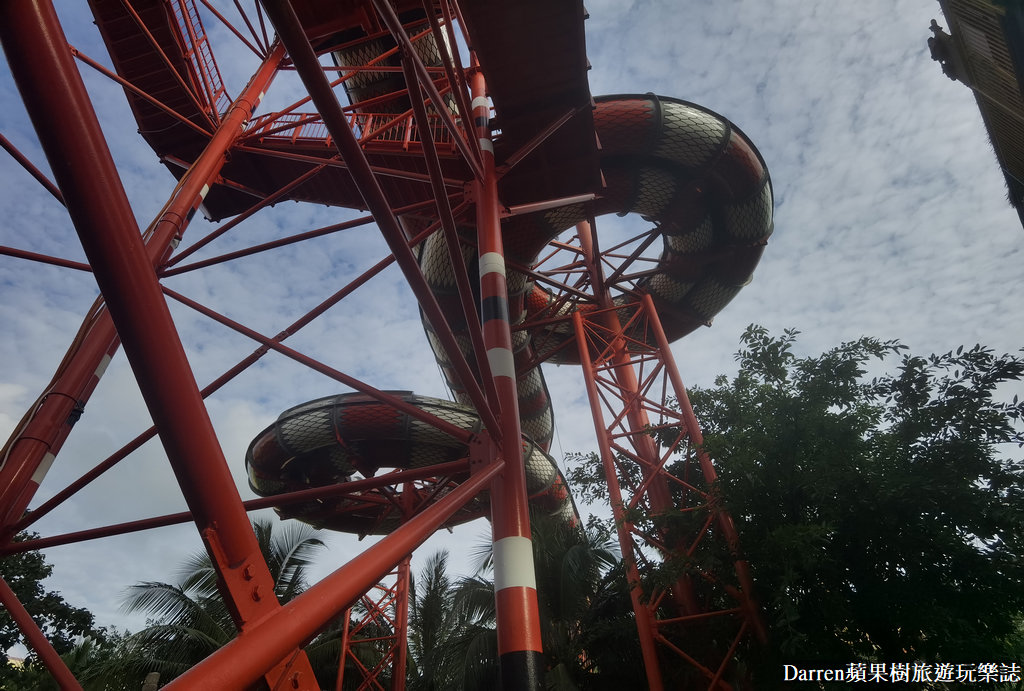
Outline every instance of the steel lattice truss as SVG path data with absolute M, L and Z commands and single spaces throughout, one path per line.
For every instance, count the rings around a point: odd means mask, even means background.
M 49 385 L 8 440 L 0 473 L 0 523 L 6 554 L 193 521 L 220 576 L 221 590 L 241 635 L 167 688 L 320 687 L 300 646 L 340 615 L 344 628 L 338 675 L 361 688 L 404 688 L 410 554 L 440 528 L 486 516 L 492 521 L 499 656 L 505 688 L 541 688 L 544 667 L 527 508 L 532 503 L 576 521 L 561 471 L 547 452 L 552 433 L 550 403 L 540 366 L 546 362 L 580 364 L 628 574 L 649 687 L 658 690 L 679 680 L 662 677 L 682 659 L 692 688 L 725 688 L 736 646 L 759 626 L 734 527 L 712 493 L 713 472 L 668 343 L 705 323 L 746 283 L 771 231 L 771 185 L 755 147 L 729 121 L 694 104 L 650 95 L 591 99 L 586 80 L 582 4 L 528 1 L 512 12 L 478 0 L 323 3 L 280 0 L 225 4 L 190 0 L 90 0 L 115 70 L 69 47 L 51 4 L 18 0 L 0 5 L 0 39 L 55 178 L 53 183 L 4 138 L 0 144 L 68 210 L 89 265 L 4 247 L 7 256 L 93 272 L 101 292 Z M 389 249 L 376 264 L 270 336 L 166 285 L 166 279 L 363 226 L 376 226 Z M 425 330 L 454 402 L 385 390 L 292 347 L 287 340 L 393 265 L 400 270 L 419 306 Z M 291 408 L 251 444 L 246 460 L 251 485 L 263 498 L 242 501 L 203 402 L 267 355 L 291 359 L 338 383 L 340 395 Z M 189 511 L 15 543 L 12 538 L 61 506 L 152 438 L 159 437 Z M 114 354 L 123 347 L 155 425 L 45 501 L 33 504 L 36 491 Z M 384 537 L 287 605 L 278 604 L 246 512 L 267 507 L 318 526 Z M 179 182 L 150 226 L 138 227 L 75 60 L 122 85 L 144 138 Z M 284 199 L 369 211 L 366 215 L 201 260 L 192 255 Z M 167 304 L 180 304 L 254 342 L 254 351 L 200 389 Z M 246 85 L 225 84 L 204 24 L 216 23 L 259 61 Z M 46 665 L 65 689 L 79 684 L 1 579 L 0 598 Z M 647 229 L 605 250 L 598 243 L 595 218 L 613 211 L 644 216 Z M 297 72 L 307 96 L 269 112 L 259 111 L 265 94 L 283 71 Z M 199 239 L 191 221 L 198 210 L 223 223 Z M 368 667 L 354 651 L 369 638 L 385 652 Z M 727 574 L 701 566 L 708 554 L 727 555 Z M 664 565 L 677 569 L 657 586 L 644 581 Z M 516 38 L 528 29 L 535 39 L 526 55 Z M 60 78 L 60 89 L 34 88 Z

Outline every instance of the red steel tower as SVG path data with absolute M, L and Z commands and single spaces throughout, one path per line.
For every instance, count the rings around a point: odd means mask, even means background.
M 52 183 L 4 138 L 4 147 L 66 206 L 95 279 L 101 292 L 47 389 L 6 442 L 0 472 L 0 524 L 6 553 L 193 521 L 210 555 L 240 635 L 171 684 L 173 688 L 321 688 L 300 648 L 330 621 L 345 615 L 341 670 L 354 642 L 368 630 L 387 631 L 385 665 L 358 668 L 362 688 L 403 688 L 409 555 L 436 530 L 486 516 L 492 525 L 499 658 L 504 689 L 542 689 L 544 665 L 530 529 L 531 504 L 573 523 L 577 513 L 559 467 L 548 453 L 554 426 L 543 363 L 576 364 L 590 399 L 599 455 L 613 506 L 649 687 L 731 688 L 731 661 L 742 638 L 759 632 L 749 575 L 731 519 L 709 489 L 715 476 L 668 345 L 711 319 L 748 282 L 772 229 L 772 192 L 765 165 L 749 140 L 730 121 L 695 104 L 650 94 L 592 97 L 587 83 L 583 7 L 579 1 L 367 0 L 334 3 L 270 0 L 223 9 L 205 0 L 89 0 L 115 71 L 70 47 L 50 0 L 13 0 L 0 4 L 0 40 L 55 179 Z M 270 337 L 170 288 L 164 279 L 324 235 L 375 224 L 389 249 L 378 263 Z M 291 347 L 286 340 L 393 264 L 400 270 L 419 306 L 424 328 L 452 401 L 382 389 Z M 253 441 L 245 458 L 250 487 L 263 498 L 243 502 L 203 401 L 270 352 L 298 362 L 339 383 L 338 394 L 289 408 Z M 157 435 L 190 510 L 26 542 L 10 540 Z M 34 505 L 35 492 L 113 354 L 123 347 L 155 425 L 46 501 Z M 245 512 L 267 507 L 322 528 L 384 537 L 287 605 L 280 605 Z M 75 60 L 106 74 L 123 87 L 142 136 L 179 182 L 151 225 L 139 228 Z M 286 200 L 365 210 L 367 215 L 201 261 L 189 257 L 269 205 Z M 255 351 L 200 389 L 167 305 L 182 304 L 256 342 Z M 246 85 L 224 84 L 206 28 L 212 24 L 251 53 L 256 66 Z M 0 599 L 64 688 L 79 686 L 2 579 Z M 260 104 L 281 71 L 297 72 L 306 96 L 264 113 Z M 598 220 L 611 212 L 641 219 L 642 230 L 621 241 L 602 240 Z M 682 565 L 669 584 L 646 587 L 643 574 L 661 561 Z M 192 221 L 198 209 L 222 225 L 194 241 Z M 54 264 L 71 263 L 5 247 L 4 254 Z M 725 570 L 701 567 L 710 552 L 729 556 Z

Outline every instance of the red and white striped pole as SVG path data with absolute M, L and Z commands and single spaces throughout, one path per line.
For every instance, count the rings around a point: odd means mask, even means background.
M 478 69 L 472 79 L 472 114 L 483 161 L 484 178 L 474 182 L 477 213 L 483 339 L 499 400 L 490 403 L 500 409 L 501 447 L 506 466 L 492 483 L 491 498 L 493 557 L 499 655 L 503 690 L 508 691 L 538 691 L 543 688 L 543 656 L 520 426 L 515 367 L 512 348 L 503 244 L 501 233 L 494 154 L 489 125 L 490 110 L 484 78 Z

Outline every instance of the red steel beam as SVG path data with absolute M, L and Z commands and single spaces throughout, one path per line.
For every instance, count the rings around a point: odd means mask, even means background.
M 28 172 L 59 202 L 63 205 L 64 203 L 63 197 L 59 189 L 35 166 L 4 136 L 0 134 L 0 148 L 4 149 Z
M 198 125 L 135 85 L 78 50 L 73 45 L 70 49 L 75 57 L 101 74 L 114 81 L 127 90 L 135 94 L 163 112 L 177 120 L 182 125 L 190 128 L 203 137 L 210 137 L 210 131 Z
M 164 278 L 226 262 L 243 257 L 282 247 L 372 223 L 374 219 L 370 215 L 349 221 L 327 226 L 263 243 L 188 264 L 171 269 L 162 271 L 160 275 Z M 413 211 L 434 205 L 434 200 L 423 201 L 402 208 L 408 211 Z M 457 207 L 458 211 L 464 209 L 468 204 L 464 202 Z M 393 257 L 389 257 L 388 262 L 393 261 Z M 424 238 L 429 233 L 422 233 Z M 414 240 L 409 244 L 415 244 Z
M 81 686 L 58 653 L 47 640 L 45 635 L 19 600 L 7 582 L 0 576 L 0 601 L 25 638 L 58 683 L 63 691 L 81 691 Z
M 339 484 L 307 489 L 245 501 L 243 506 L 247 512 L 351 495 L 361 499 L 358 493 L 406 482 L 444 477 L 469 471 L 469 461 L 453 461 L 447 463 L 421 468 L 407 469 L 369 478 Z M 9 543 L 6 547 L 0 550 L 2 556 L 47 548 L 186 523 L 194 518 L 191 512 L 186 511 L 47 537 Z M 380 498 L 376 503 L 385 503 L 388 499 Z
M 177 301 L 252 339 L 257 341 L 286 356 L 349 387 L 366 394 L 426 424 L 430 425 L 456 439 L 468 443 L 473 435 L 470 431 L 461 428 L 400 399 L 400 398 L 375 388 L 351 376 L 341 372 L 240 324 L 164 286 L 163 291 Z
M 230 31 L 260 59 L 265 59 L 269 50 L 267 45 L 261 44 L 258 48 L 250 43 L 238 29 L 229 21 L 207 0 L 201 0 L 202 4 L 220 21 L 222 25 Z M 255 41 L 260 43 L 246 14 L 242 12 L 242 18 L 252 34 Z
M 485 346 L 480 328 L 480 319 L 474 300 L 472 288 L 463 258 L 462 249 L 452 208 L 446 194 L 442 170 L 433 140 L 421 89 L 418 84 L 416 71 L 411 67 L 411 62 L 420 58 L 414 53 L 403 52 L 402 58 L 413 111 L 419 130 L 429 174 L 445 241 L 466 323 L 470 336 L 477 364 L 488 400 L 500 407 L 499 399 L 487 359 Z
M 181 689 L 244 689 L 260 678 L 252 669 L 252 659 L 279 659 L 314 636 L 318 631 L 376 583 L 443 525 L 450 516 L 488 486 L 505 465 L 499 461 L 480 468 L 463 484 L 439 501 L 254 626 L 244 631 L 235 639 L 165 687 L 169 691 Z
M 271 577 L 221 449 L 169 311 L 93 107 L 70 52 L 53 5 L 49 0 L 15 0 L 0 4 L 0 38 L 31 120 L 35 127 L 139 385 L 185 499 L 219 575 L 219 585 L 239 629 L 280 610 Z M 276 657 L 251 658 L 245 664 L 258 678 L 266 674 L 271 687 L 287 675 L 295 688 L 318 688 L 306 656 L 293 646 Z
M 472 77 L 472 113 L 476 133 L 482 152 L 483 179 L 473 181 L 477 207 L 477 226 L 483 339 L 500 402 L 502 442 L 499 448 L 506 465 L 505 472 L 495 480 L 491 495 L 493 558 L 499 658 L 503 688 L 532 691 L 542 689 L 544 666 L 524 462 L 522 451 L 515 362 L 512 347 L 505 265 L 493 147 L 489 124 L 490 109 L 483 75 L 478 70 Z
M 4 246 L 0 248 L 0 254 L 17 258 L 24 259 L 54 266 L 87 272 L 92 270 L 87 264 L 79 262 L 41 254 Z

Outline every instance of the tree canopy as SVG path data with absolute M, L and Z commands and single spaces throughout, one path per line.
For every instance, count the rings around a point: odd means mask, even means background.
M 797 332 L 788 329 L 780 337 L 753 325 L 742 336 L 737 373 L 689 394 L 720 477 L 709 490 L 734 517 L 770 642 L 765 647 L 751 641 L 739 654 L 738 676 L 748 670 L 756 688 L 775 688 L 785 662 L 1019 663 L 1024 646 L 1024 459 L 1023 404 L 1015 394 L 1024 378 L 1024 359 L 977 346 L 939 355 L 914 356 L 900 342 L 861 338 L 813 356 L 797 355 Z M 625 579 L 607 531 L 581 530 L 535 521 L 534 543 L 548 688 L 631 688 L 643 683 Z M 426 563 L 410 592 L 408 688 L 490 688 L 497 681 L 493 586 L 482 576 L 454 581 L 446 574 L 446 555 L 438 554 Z M 215 574 L 205 555 L 196 555 L 175 584 L 147 583 L 134 587 L 127 606 L 154 616 L 149 628 L 119 643 L 134 673 L 160 669 L 164 682 L 233 637 L 235 631 L 215 589 Z M 58 650 L 88 657 L 89 645 L 73 652 L 74 639 L 93 630 L 90 613 L 72 608 L 38 583 L 50 570 L 40 556 L 19 555 L 18 561 L 4 561 L 4 574 L 25 603 L 52 614 Z M 269 523 L 254 526 L 284 602 L 305 589 L 304 570 L 319 541 L 301 525 L 273 536 Z M 337 631 L 328 631 L 306 650 L 329 682 L 339 646 Z M 570 474 L 579 496 L 597 497 L 603 485 L 596 463 L 579 455 L 580 464 Z M 642 575 L 655 580 L 687 566 L 667 563 Z M 728 569 L 728 555 L 708 555 Z M 0 637 L 13 635 L 0 619 Z
M 783 661 L 988 662 L 1013 659 L 1011 645 L 1020 645 L 1016 621 L 1024 609 L 1021 554 L 1024 517 L 1024 465 L 1017 451 L 1024 440 L 1020 427 L 1024 404 L 1009 389 L 1024 376 L 1024 362 L 1014 355 L 998 355 L 981 346 L 925 357 L 910 355 L 899 342 L 864 338 L 834 347 L 820 355 L 800 357 L 795 353 L 796 331 L 775 336 L 754 325 L 743 334 L 738 374 L 690 395 L 719 475 L 717 491 L 737 522 L 743 551 L 754 571 L 755 587 L 773 643 L 755 654 L 775 679 Z M 879 373 L 896 360 L 893 373 Z
M 94 616 L 89 610 L 71 605 L 58 592 L 47 590 L 42 582 L 53 573 L 53 567 L 40 551 L 29 551 L 9 555 L 0 560 L 0 573 L 40 628 L 47 636 L 56 651 L 62 655 L 82 658 L 84 650 L 94 652 L 104 647 L 111 632 L 95 627 Z M 21 669 L 5 664 L 0 669 L 0 689 L 39 689 L 42 681 L 50 678 L 30 649 L 29 656 Z M 0 645 L 4 652 L 17 645 L 25 643 L 20 631 L 6 610 L 0 607 Z M 15 542 L 22 542 L 39 536 L 31 533 L 22 533 L 15 537 Z
M 0 560 L 0 572 L 20 601 L 32 615 L 59 654 L 71 651 L 79 637 L 96 634 L 93 614 L 86 609 L 72 606 L 57 592 L 46 590 L 42 582 L 52 574 L 53 566 L 47 562 L 43 554 L 37 551 L 28 551 L 7 556 Z M 4 651 L 24 641 L 20 632 L 6 610 L 0 609 L 0 645 Z M 21 542 L 39 536 L 32 534 L 23 533 L 15 538 L 15 542 Z
M 126 612 L 139 612 L 148 615 L 147 627 L 126 639 L 118 656 L 105 662 L 102 676 L 110 684 L 136 688 L 148 672 L 159 672 L 161 684 L 178 676 L 235 637 L 237 632 L 227 607 L 217 588 L 217 574 L 208 553 L 203 550 L 182 563 L 176 583 L 146 582 L 131 586 L 124 602 Z M 307 525 L 293 521 L 285 524 L 257 518 L 253 523 L 254 532 L 275 583 L 275 593 L 283 604 L 307 590 L 306 575 L 314 554 L 324 546 L 315 530 Z M 305 649 L 319 679 L 325 683 L 337 674 L 338 632 L 330 627 Z

